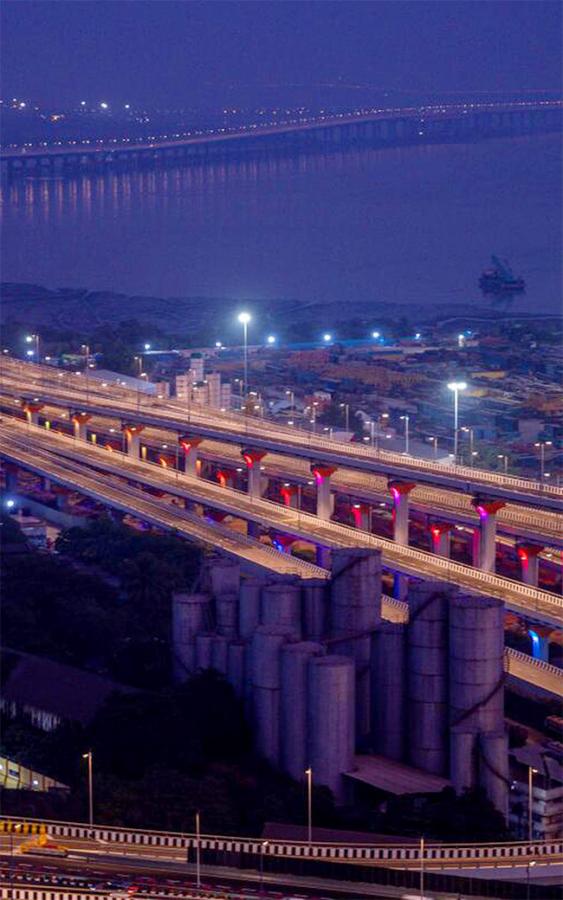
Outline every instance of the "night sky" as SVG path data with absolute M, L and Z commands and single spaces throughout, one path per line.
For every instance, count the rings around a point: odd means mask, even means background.
M 71 105 L 82 99 L 171 106 L 224 101 L 231 86 L 233 100 L 242 103 L 280 99 L 286 87 L 344 83 L 353 106 L 358 85 L 372 84 L 377 90 L 435 92 L 514 91 L 558 90 L 561 85 L 561 4 L 550 0 L 531 2 L 476 0 L 438 2 L 390 0 L 378 2 L 179 2 L 135 0 L 2 0 L 3 95 L 29 97 L 47 104 Z

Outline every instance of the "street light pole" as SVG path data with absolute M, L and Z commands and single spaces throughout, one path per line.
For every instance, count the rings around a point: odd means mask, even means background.
M 195 814 L 196 840 L 196 884 L 197 888 L 201 888 L 201 848 L 200 817 L 200 813 L 198 810 Z
M 307 827 L 308 844 L 312 845 L 312 768 L 309 767 L 304 771 L 307 778 Z
M 244 395 L 247 396 L 248 392 L 248 325 L 251 320 L 250 314 L 246 312 L 241 312 L 238 317 L 238 321 L 243 325 L 244 359 Z
M 537 770 L 531 766 L 528 766 L 528 842 L 531 842 L 533 838 L 533 775 L 537 774 Z
M 466 382 L 460 381 L 455 381 L 448 383 L 448 388 L 454 393 L 454 464 L 457 464 L 458 460 L 458 416 L 459 396 L 459 392 L 465 390 L 467 386 Z
M 399 418 L 405 422 L 405 454 L 409 455 L 409 425 L 410 419 L 409 415 L 404 415 Z
M 425 844 L 424 837 L 421 837 L 420 842 L 420 896 L 421 900 L 424 900 L 424 856 Z
M 93 825 L 93 755 L 91 749 L 88 752 L 83 754 L 82 758 L 87 760 L 88 770 L 88 796 L 89 818 L 89 824 L 92 829 Z
M 552 446 L 552 441 L 539 441 L 533 445 L 540 450 L 540 483 L 543 488 L 545 478 L 545 446 Z

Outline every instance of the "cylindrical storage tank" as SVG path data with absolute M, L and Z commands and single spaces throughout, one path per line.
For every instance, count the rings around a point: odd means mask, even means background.
M 213 633 L 203 633 L 196 636 L 196 669 L 207 669 L 212 667 L 212 645 L 215 634 Z
M 320 644 L 312 642 L 299 642 L 283 645 L 281 653 L 280 733 L 281 737 L 280 752 L 280 768 L 297 780 L 302 779 L 309 764 L 307 757 L 307 701 L 308 663 L 311 657 L 324 654 L 324 649 Z
M 300 579 L 296 576 L 287 576 L 269 582 L 263 587 L 261 599 L 261 621 L 263 625 L 281 626 L 297 640 L 301 635 L 301 586 Z
M 420 769 L 439 775 L 446 775 L 448 770 L 448 618 L 451 590 L 447 584 L 440 582 L 417 582 L 412 584 L 409 593 L 409 622 L 407 630 L 407 737 L 409 762 Z
M 224 675 L 227 675 L 227 663 L 228 645 L 229 643 L 228 638 L 222 635 L 216 635 L 213 639 L 211 649 L 211 667 Z
M 500 600 L 464 592 L 453 597 L 450 606 L 449 639 L 450 651 L 450 723 L 453 728 L 463 725 L 464 730 L 502 733 L 504 726 L 504 604 Z
M 353 660 L 346 656 L 327 655 L 322 657 L 312 657 L 309 662 L 308 683 L 308 760 L 314 774 L 315 783 L 328 786 L 333 793 L 337 802 L 343 802 L 345 791 L 342 774 L 351 771 L 354 766 L 355 736 L 355 669 Z
M 226 593 L 216 597 L 215 604 L 217 632 L 222 635 L 229 638 L 234 638 L 237 636 L 238 620 L 238 595 Z
M 368 736 L 370 729 L 370 669 L 371 633 L 381 621 L 381 553 L 377 550 L 347 548 L 333 550 L 330 598 L 331 634 L 333 638 L 346 638 L 350 636 L 349 640 L 339 640 L 335 648 L 341 654 L 352 656 L 356 662 L 356 728 L 358 737 Z
M 243 639 L 251 639 L 256 628 L 260 623 L 260 615 L 261 593 L 265 583 L 264 579 L 256 577 L 246 577 L 241 580 L 239 599 L 239 636 Z
M 240 583 L 240 563 L 236 560 L 218 555 L 212 558 L 209 565 L 209 573 L 211 584 L 212 593 L 215 599 L 219 598 L 223 595 L 231 595 L 238 596 Z
M 209 608 L 209 597 L 205 594 L 194 594 L 179 592 L 172 594 L 172 634 L 174 665 L 174 674 L 180 681 L 196 670 L 195 645 L 196 635 L 204 630 Z
M 245 652 L 246 646 L 244 642 L 240 641 L 233 641 L 229 643 L 227 662 L 227 678 L 234 689 L 238 697 L 242 698 L 244 694 L 245 678 Z
M 457 794 L 461 794 L 466 789 L 475 787 L 477 778 L 477 732 L 463 729 L 464 728 L 450 730 L 450 779 Z
M 508 737 L 504 730 L 497 733 L 488 733 L 479 735 L 479 782 L 487 796 L 506 821 L 508 820 L 509 793 L 510 787 L 509 772 Z
M 405 666 L 406 658 L 406 625 L 398 623 L 382 622 L 372 636 L 371 653 L 371 725 L 372 745 L 375 753 L 399 761 L 403 760 L 405 755 L 405 700 L 406 678 Z
M 255 729 L 256 750 L 275 766 L 279 765 L 279 738 L 280 692 L 281 677 L 280 672 L 280 662 L 281 648 L 290 636 L 284 628 L 279 626 L 258 626 L 253 636 L 251 654 L 252 703 Z
M 303 620 L 303 636 L 308 640 L 319 640 L 326 636 L 328 632 L 327 610 L 328 606 L 328 581 L 324 579 L 312 579 L 303 582 L 302 588 Z

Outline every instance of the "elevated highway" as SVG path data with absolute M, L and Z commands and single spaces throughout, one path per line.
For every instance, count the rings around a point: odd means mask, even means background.
M 525 479 L 465 466 L 442 466 L 433 461 L 417 459 L 402 454 L 376 450 L 356 444 L 337 443 L 311 433 L 250 416 L 183 406 L 179 402 L 157 400 L 140 396 L 117 386 L 85 384 L 87 379 L 37 366 L 17 363 L 3 359 L 0 392 L 16 401 L 28 400 L 38 404 L 76 410 L 92 415 L 136 423 L 143 426 L 180 434 L 187 432 L 203 439 L 241 446 L 248 445 L 265 452 L 307 460 L 400 480 L 412 481 L 418 485 L 437 487 L 472 496 L 481 495 L 542 510 L 560 511 L 563 498 L 563 489 Z
M 518 582 L 451 561 L 440 556 L 399 544 L 360 530 L 320 519 L 316 516 L 208 482 L 186 474 L 170 471 L 116 452 L 110 455 L 102 448 L 81 443 L 78 448 L 67 438 L 12 420 L 0 425 L 0 454 L 3 458 L 60 481 L 75 490 L 81 490 L 103 502 L 109 502 L 130 513 L 148 517 L 148 522 L 176 530 L 187 529 L 186 521 L 190 519 L 189 536 L 201 538 L 205 526 L 199 516 L 157 500 L 123 483 L 125 479 L 188 501 L 303 540 L 320 547 L 365 547 L 381 550 L 383 566 L 393 571 L 420 578 L 445 579 L 461 587 L 502 599 L 507 607 L 534 620 L 560 627 L 563 598 Z M 288 568 L 298 563 L 290 554 L 276 554 L 287 561 Z M 155 522 L 155 505 L 161 510 Z M 247 554 L 250 559 L 258 551 L 254 549 Z M 100 479 L 97 473 L 112 477 Z

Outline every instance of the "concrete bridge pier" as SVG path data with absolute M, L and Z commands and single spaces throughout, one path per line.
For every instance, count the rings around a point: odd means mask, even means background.
M 122 430 L 125 434 L 126 440 L 127 454 L 136 459 L 140 459 L 140 436 L 145 427 L 137 424 L 122 424 Z
M 91 415 L 86 413 L 78 412 L 71 412 L 71 418 L 73 425 L 74 433 L 74 437 L 79 440 L 83 441 L 87 441 L 87 428 L 88 424 L 91 419 Z
M 299 502 L 299 491 L 297 486 L 287 483 L 285 483 L 281 489 L 280 492 L 282 498 L 285 506 L 293 508 L 298 508 Z
M 446 558 L 450 558 L 451 544 L 451 532 L 454 526 L 449 523 L 432 523 L 430 530 L 432 542 L 432 549 L 434 553 Z
M 316 463 L 312 463 L 310 469 L 315 479 L 317 490 L 317 504 L 316 513 L 318 517 L 324 520 L 330 520 L 334 509 L 334 497 L 331 493 L 330 482 L 331 477 L 336 471 L 336 467 Z
M 43 404 L 36 402 L 22 402 L 22 408 L 25 414 L 28 424 L 39 426 L 39 413 L 43 408 Z
M 517 546 L 517 553 L 521 563 L 522 579 L 523 582 L 534 587 L 538 587 L 539 573 L 539 554 L 545 549 L 542 545 L 527 543 L 519 543 Z
M 395 542 L 404 546 L 408 546 L 409 542 L 409 494 L 416 485 L 411 482 L 405 482 L 394 480 L 390 480 L 388 484 L 393 500 L 393 538 Z
M 198 449 L 203 439 L 198 437 L 186 435 L 180 435 L 178 438 L 179 445 L 184 452 L 184 469 L 186 474 L 193 476 L 198 475 Z
M 472 504 L 479 514 L 480 524 L 478 533 L 479 537 L 478 566 L 482 571 L 494 573 L 496 566 L 496 544 L 497 512 L 505 506 L 504 500 L 490 500 L 477 497 L 472 500 Z M 474 548 L 474 564 L 476 564 Z
M 262 479 L 260 463 L 267 453 L 264 451 L 247 448 L 245 448 L 240 452 L 247 466 L 248 482 L 248 494 L 253 499 L 259 499 L 262 495 Z
M 355 503 L 352 507 L 352 513 L 356 528 L 366 531 L 371 531 L 371 507 L 365 503 Z

